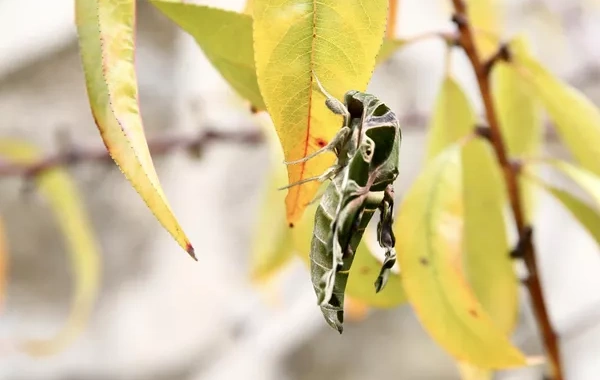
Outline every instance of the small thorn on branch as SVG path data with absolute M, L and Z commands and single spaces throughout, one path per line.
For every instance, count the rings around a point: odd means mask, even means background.
M 528 245 L 532 243 L 533 230 L 533 226 L 526 226 L 523 230 L 519 235 L 519 239 L 514 249 L 510 253 L 510 257 L 516 259 L 524 259 Z
M 512 58 L 510 50 L 507 44 L 503 42 L 498 49 L 487 61 L 483 63 L 483 70 L 485 76 L 489 76 L 493 67 L 496 63 L 500 61 L 509 62 Z
M 475 135 L 481 138 L 483 138 L 491 142 L 492 138 L 491 131 L 489 127 L 485 125 L 477 124 L 474 129 Z

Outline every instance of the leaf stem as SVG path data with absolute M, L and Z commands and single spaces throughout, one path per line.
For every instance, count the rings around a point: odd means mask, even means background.
M 537 321 L 542 333 L 545 347 L 552 365 L 555 380 L 563 380 L 563 375 L 557 336 L 552 327 L 549 318 L 539 278 L 536 260 L 535 248 L 530 233 L 530 226 L 526 225 L 518 183 L 517 172 L 509 159 L 502 136 L 493 100 L 489 76 L 492 64 L 506 52 L 499 51 L 494 60 L 486 62 L 482 61 L 475 43 L 474 32 L 467 15 L 467 7 L 464 0 L 452 0 L 455 12 L 453 19 L 458 28 L 460 45 L 465 52 L 474 70 L 484 105 L 489 128 L 490 140 L 498 161 L 502 168 L 508 190 L 512 210 L 520 241 L 523 246 L 523 259 L 528 269 L 529 274 L 526 282 Z
M 388 21 L 386 33 L 386 37 L 391 39 L 395 38 L 396 34 L 396 22 L 398 10 L 398 6 L 399 0 L 389 0 L 388 17 Z
M 256 145 L 262 143 L 264 136 L 260 131 L 240 132 L 228 132 L 213 130 L 209 130 L 194 136 L 187 135 L 175 136 L 165 136 L 147 141 L 152 156 L 168 154 L 178 150 L 186 150 L 198 154 L 208 144 L 215 142 L 222 142 L 237 143 L 245 145 Z M 0 160 L 0 177 L 20 177 L 31 178 L 55 167 L 74 165 L 84 161 L 111 162 L 111 158 L 106 148 L 103 146 L 98 148 L 89 148 L 83 149 L 75 147 L 68 147 L 61 152 L 41 158 L 39 161 L 24 165 Z

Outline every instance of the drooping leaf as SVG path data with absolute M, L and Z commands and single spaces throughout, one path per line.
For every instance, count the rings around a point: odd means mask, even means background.
M 492 380 L 493 376 L 493 372 L 488 369 L 479 368 L 464 362 L 458 362 L 457 364 L 461 378 L 461 380 Z
M 264 110 L 265 106 L 259 90 L 256 75 L 252 35 L 252 15 L 238 13 L 196 4 L 188 4 L 175 0 L 151 0 L 151 3 L 185 31 L 192 36 L 203 51 L 206 57 L 236 91 L 241 96 L 248 100 L 258 110 Z
M 244 13 L 250 15 L 252 15 L 253 4 L 253 0 L 246 0 L 246 4 L 244 9 Z
M 93 116 L 106 146 L 111 156 L 161 224 L 190 255 L 195 258 L 193 249 L 174 215 L 163 192 L 153 165 L 144 132 L 138 103 L 138 91 L 134 60 L 135 0 L 76 0 L 75 5 L 80 54 L 84 69 L 88 96 Z
M 494 99 L 501 130 L 509 156 L 514 158 L 537 156 L 541 153 L 544 132 L 542 121 L 541 109 L 530 87 L 523 80 L 512 65 L 499 61 L 493 68 L 492 77 Z M 520 180 L 520 186 L 527 220 L 531 222 L 535 206 L 535 189 Z M 511 41 L 511 51 L 528 51 L 527 43 L 522 37 Z
M 51 338 L 36 340 L 28 340 L 20 343 L 21 349 L 33 355 L 50 355 L 62 351 L 78 337 L 87 324 L 97 297 L 100 274 L 100 260 L 98 247 L 93 231 L 78 190 L 69 175 L 62 169 L 54 168 L 46 170 L 35 177 L 36 184 L 40 191 L 47 200 L 54 211 L 60 227 L 65 237 L 70 256 L 75 286 L 71 309 L 67 321 L 60 331 Z M 12 161 L 22 164 L 28 164 L 41 158 L 40 152 L 33 146 L 21 141 L 0 140 L 0 156 Z
M 600 111 L 592 102 L 576 89 L 561 81 L 551 73 L 530 54 L 523 49 L 514 49 L 512 63 L 523 78 L 530 83 L 536 97 L 540 101 L 552 120 L 561 139 L 581 166 L 600 176 Z
M 369 249 L 365 241 L 368 234 L 368 230 L 357 249 L 353 263 L 351 268 L 346 287 L 346 295 L 353 298 L 356 302 L 361 302 L 370 307 L 381 308 L 392 308 L 406 303 L 406 297 L 402 285 L 401 279 L 399 274 L 392 272 L 389 277 L 385 288 L 376 294 L 374 283 L 381 269 L 382 262 L 375 257 Z M 318 204 L 314 204 L 309 207 L 300 221 L 292 229 L 295 251 L 308 267 L 310 264 L 309 259 L 314 223 L 314 215 Z
M 442 83 L 436 100 L 428 133 L 427 148 L 427 160 L 431 160 L 447 147 L 473 132 L 476 124 L 476 116 L 472 107 L 466 95 L 458 83 L 452 77 L 445 77 Z
M 253 34 L 257 75 L 261 93 L 279 136 L 286 160 L 297 160 L 317 150 L 329 141 L 341 127 L 342 117 L 331 112 L 325 107 L 325 98 L 316 85 L 315 74 L 328 92 L 340 100 L 348 90 L 365 90 L 375 65 L 375 59 L 381 46 L 385 31 L 387 14 L 387 0 L 348 0 L 343 2 L 331 0 L 293 0 L 284 2 L 277 0 L 253 0 L 254 30 Z M 288 221 L 293 223 L 300 219 L 308 202 L 315 196 L 319 183 L 312 182 L 289 189 L 286 201 Z M 304 163 L 288 166 L 289 183 L 321 174 L 334 162 L 334 154 L 325 154 Z
M 379 52 L 376 60 L 378 65 L 379 64 L 386 61 L 390 58 L 395 54 L 397 50 L 404 46 L 407 42 L 407 40 L 399 38 L 390 39 L 386 38 L 383 42 Z
M 490 38 L 490 35 L 495 36 L 500 36 L 502 31 L 502 24 L 503 20 L 502 13 L 502 5 L 500 0 L 467 0 L 467 4 L 468 16 L 475 31 L 475 41 L 481 56 L 485 59 L 495 52 L 498 48 L 498 41 L 494 38 Z
M 541 178 L 542 177 L 529 176 L 525 179 L 532 183 L 530 184 L 540 186 L 560 202 L 571 214 L 588 232 L 600 246 L 600 212 L 598 212 L 598 206 L 594 207 L 569 192 L 552 185 Z
M 510 250 L 506 230 L 504 211 L 507 201 L 507 197 L 502 173 L 490 145 L 482 139 L 475 139 L 464 146 L 462 154 L 462 179 L 464 210 L 464 218 L 463 245 L 464 249 L 463 264 L 470 284 L 478 300 L 500 330 L 508 335 L 513 331 L 517 320 L 518 308 L 518 282 L 513 264 L 509 254 Z
M 463 212 L 461 181 L 461 147 L 456 145 L 450 147 L 427 165 L 405 196 L 394 228 L 400 267 L 402 271 L 402 280 L 408 300 L 413 306 L 423 326 L 436 341 L 458 360 L 483 368 L 494 369 L 522 366 L 526 363 L 523 354 L 511 344 L 505 331 L 497 326 L 470 288 L 464 275 L 461 261 Z
M 600 204 L 600 177 L 586 169 L 558 159 L 547 159 L 549 160 L 537 161 L 538 162 L 547 164 L 566 175 L 585 191 L 599 206 Z M 536 163 L 536 161 L 531 161 L 528 166 L 530 167 Z

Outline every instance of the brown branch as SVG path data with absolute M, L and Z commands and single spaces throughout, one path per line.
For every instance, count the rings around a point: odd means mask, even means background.
M 489 77 L 490 68 L 494 61 L 487 63 L 482 61 L 475 43 L 474 35 L 467 14 L 466 4 L 464 0 L 452 0 L 455 12 L 453 19 L 458 28 L 460 36 L 459 41 L 469 60 L 474 70 L 484 105 L 489 128 L 490 140 L 496 155 L 497 159 L 503 170 L 515 222 L 519 236 L 519 243 L 523 248 L 523 259 L 528 269 L 529 274 L 526 283 L 538 324 L 541 330 L 546 350 L 553 368 L 554 379 L 559 380 L 563 379 L 557 335 L 551 326 L 538 274 L 535 249 L 531 236 L 531 227 L 526 225 L 518 183 L 518 173 L 509 160 L 500 128 L 493 100 Z M 499 52 L 496 56 L 495 60 L 499 59 L 505 52 Z
M 250 145 L 255 145 L 263 142 L 264 136 L 260 131 L 240 132 L 230 132 L 210 130 L 194 136 L 187 135 L 159 137 L 148 141 L 149 148 L 153 157 L 170 153 L 179 150 L 186 150 L 198 155 L 207 145 L 216 142 L 223 142 Z M 81 162 L 102 161 L 108 162 L 112 161 L 106 147 L 84 149 L 76 147 L 70 147 L 62 152 L 44 157 L 37 161 L 25 165 L 6 161 L 0 161 L 0 177 L 12 177 L 17 176 L 30 178 L 47 170 L 60 166 L 68 166 L 77 164 Z

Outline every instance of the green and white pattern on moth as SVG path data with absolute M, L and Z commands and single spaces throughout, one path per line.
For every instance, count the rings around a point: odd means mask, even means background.
M 394 248 L 395 240 L 392 230 L 394 197 L 393 184 L 398 174 L 401 133 L 398 118 L 387 106 L 373 95 L 353 90 L 346 93 L 344 104 L 328 94 L 317 79 L 316 83 L 327 98 L 326 104 L 331 111 L 344 116 L 344 122 L 340 130 L 328 145 L 303 159 L 286 164 L 304 162 L 326 151 L 333 151 L 337 157 L 336 163 L 321 175 L 290 184 L 286 188 L 307 182 L 332 180 L 322 196 L 315 214 L 315 221 L 310 253 L 312 282 L 318 299 L 318 303 L 328 324 L 341 333 L 344 315 L 344 295 L 350 269 L 356 250 L 365 230 L 375 211 L 380 209 L 381 217 L 377 229 L 377 241 L 385 250 L 385 258 L 379 275 L 375 282 L 375 291 L 380 291 L 385 285 L 391 269 L 395 265 L 396 256 Z

